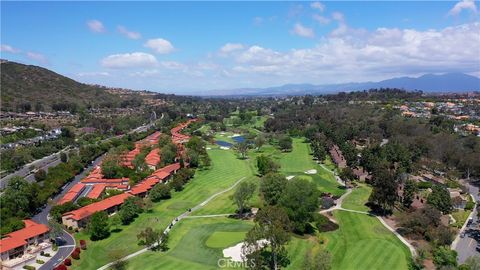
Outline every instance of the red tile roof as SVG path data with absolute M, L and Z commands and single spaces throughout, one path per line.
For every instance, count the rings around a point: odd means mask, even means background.
M 126 199 L 132 195 L 128 193 L 124 193 L 117 195 L 113 196 L 101 201 L 97 202 L 91 204 L 73 211 L 64 214 L 62 215 L 78 221 L 88 217 L 95 213 L 95 212 L 102 211 L 109 209 L 115 206 L 121 205 Z
M 63 203 L 74 201 L 80 193 L 84 190 L 85 186 L 85 184 L 81 183 L 77 183 L 57 202 L 58 205 L 65 204 Z
M 175 164 L 168 165 L 154 172 L 164 172 L 169 174 L 169 175 L 176 171 L 180 169 L 180 163 L 173 163 Z
M 152 166 L 157 166 L 157 165 L 160 161 L 160 150 L 159 148 L 155 148 L 146 155 L 145 160 L 146 164 Z
M 26 244 L 29 239 L 34 237 L 48 232 L 49 228 L 45 225 L 36 223 L 30 220 L 24 220 L 25 228 L 15 231 L 6 235 L 6 237 L 0 240 L 0 252 L 2 253 L 22 246 Z
M 105 184 L 96 184 L 92 189 L 87 195 L 88 198 L 95 199 L 99 198 L 103 191 L 105 190 L 106 186 Z

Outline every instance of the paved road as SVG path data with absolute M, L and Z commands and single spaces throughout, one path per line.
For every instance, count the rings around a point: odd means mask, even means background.
M 9 181 L 12 177 L 17 176 L 24 177 L 27 181 L 31 182 L 35 181 L 34 175 L 31 173 L 30 166 L 34 166 L 39 169 L 43 169 L 47 171 L 49 167 L 56 166 L 61 162 L 59 156 L 61 152 L 66 151 L 71 148 L 67 147 L 58 152 L 45 157 L 41 159 L 37 160 L 25 165 L 20 169 L 0 179 L 0 189 L 5 188 Z
M 480 230 L 478 230 L 478 224 L 477 211 L 476 206 L 473 211 L 471 216 L 473 220 L 472 225 L 468 226 L 465 225 L 460 231 L 460 233 L 464 231 L 466 236 L 462 238 L 458 236 L 457 237 L 452 244 L 452 248 L 458 252 L 458 262 L 463 263 L 467 258 L 475 255 L 480 256 L 480 252 L 476 251 L 477 243 L 480 243 Z M 478 194 L 479 190 L 478 183 L 475 185 L 468 183 L 469 191 L 474 198 L 478 204 L 479 198 Z
M 81 173 L 75 176 L 74 180 L 67 185 L 60 193 L 53 198 L 52 202 L 44 207 L 41 212 L 35 215 L 32 219 L 37 222 L 48 225 L 49 213 L 51 209 L 55 202 L 59 200 L 71 187 L 77 183 L 86 176 L 88 172 L 102 160 L 105 156 L 104 154 L 96 159 Z M 72 253 L 76 245 L 75 240 L 72 235 L 64 231 L 61 237 L 65 242 L 59 248 L 58 252 L 47 262 L 38 269 L 40 270 L 50 270 L 60 263 Z

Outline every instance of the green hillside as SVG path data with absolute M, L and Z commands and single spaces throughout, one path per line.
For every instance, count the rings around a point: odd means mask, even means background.
M 2 60 L 0 65 L 1 73 L 1 106 L 3 111 L 30 111 L 39 110 L 43 111 L 62 110 L 75 110 L 75 108 L 100 105 L 107 106 L 111 106 L 119 103 L 120 98 L 100 87 L 83 84 L 49 70 L 41 67 L 16 63 Z

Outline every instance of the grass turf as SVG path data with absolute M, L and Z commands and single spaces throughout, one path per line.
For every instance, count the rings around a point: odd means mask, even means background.
M 304 138 L 293 138 L 292 148 L 292 152 L 274 154 L 273 156 L 281 166 L 281 172 L 287 176 L 292 175 L 302 175 L 302 177 L 309 178 L 317 185 L 320 191 L 331 193 L 335 195 L 340 196 L 345 193 L 345 190 L 340 188 L 333 174 L 323 168 L 315 162 L 310 154 L 310 148 L 308 143 L 304 142 Z M 317 170 L 317 174 L 307 175 L 304 172 L 313 169 Z
M 343 200 L 342 204 L 342 208 L 361 211 L 369 211 L 370 209 L 369 207 L 365 206 L 365 203 L 367 203 L 369 197 L 372 190 L 372 188 L 371 187 L 364 184 L 360 184 L 358 187 L 353 190 L 351 194 L 350 194 Z
M 218 269 L 217 261 L 223 257 L 223 249 L 234 245 L 243 241 L 245 234 L 253 225 L 250 221 L 239 220 L 222 217 L 216 218 L 188 219 L 183 220 L 170 232 L 169 250 L 165 253 L 153 251 L 149 251 L 130 260 L 129 259 L 128 269 Z
M 327 249 L 333 254 L 332 269 L 367 269 L 371 270 L 378 269 L 386 269 L 393 270 L 408 269 L 408 263 L 411 256 L 407 247 L 397 238 L 381 224 L 379 220 L 374 217 L 362 214 L 338 210 L 333 213 L 340 226 L 338 230 L 332 232 L 324 233 L 327 239 Z
M 112 260 L 109 252 L 114 250 L 125 255 L 136 251 L 144 247 L 136 245 L 138 241 L 136 235 L 142 230 L 147 227 L 163 230 L 174 218 L 190 208 L 200 203 L 215 193 L 225 189 L 229 187 L 239 179 L 244 176 L 253 175 L 251 168 L 246 161 L 237 159 L 233 152 L 223 150 L 213 149 L 208 151 L 212 161 L 212 167 L 208 170 L 198 170 L 195 176 L 185 187 L 184 191 L 172 193 L 172 198 L 155 204 L 152 213 L 143 213 L 133 222 L 127 226 L 121 226 L 121 231 L 112 234 L 109 238 L 94 242 L 88 241 L 88 249 L 82 252 L 80 261 L 74 261 L 74 269 L 96 269 Z M 88 235 L 85 231 L 75 234 L 75 239 L 89 239 Z

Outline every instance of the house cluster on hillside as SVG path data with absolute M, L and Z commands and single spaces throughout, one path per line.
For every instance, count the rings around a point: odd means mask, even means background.
M 447 180 L 441 172 L 422 171 L 415 175 L 410 175 L 409 178 L 417 183 L 425 182 L 426 183 L 431 183 L 431 185 L 440 185 L 446 187 Z M 469 200 L 468 194 L 463 191 L 459 188 L 447 188 L 453 205 L 453 209 L 464 209 L 466 205 Z M 428 195 L 432 192 L 432 188 L 424 188 L 426 189 L 421 189 L 415 194 L 413 202 L 411 207 L 416 209 L 424 207 L 427 202 Z M 397 192 L 399 197 L 403 197 L 404 187 L 403 183 L 399 185 Z
M 333 145 L 330 149 L 329 152 L 333 162 L 341 169 L 345 168 L 348 166 L 345 157 L 344 157 L 342 152 L 337 145 Z M 368 172 L 361 167 L 354 167 L 356 168 L 352 168 L 353 173 L 356 179 L 363 182 L 368 181 L 370 181 L 372 177 Z M 360 147 L 360 145 L 364 145 L 368 142 L 363 141 L 363 142 L 358 141 L 356 142 Z
M 161 134 L 162 133 L 157 131 L 144 139 L 135 143 L 135 148 L 127 153 L 122 157 L 121 158 L 122 160 L 121 165 L 132 169 L 134 168 L 133 161 L 138 154 L 140 154 L 142 148 L 144 147 L 148 147 L 153 146 L 158 144 L 158 142 L 159 138 Z M 158 157 L 158 162 L 157 159 L 150 159 L 150 164 L 147 165 L 153 165 L 154 169 L 158 163 L 159 161 L 160 163 L 160 159 L 159 152 L 156 156 L 153 152 L 157 150 L 153 149 L 151 153 L 153 157 Z M 157 163 L 153 163 L 151 162 L 156 162 Z
M 394 108 L 400 109 L 402 115 L 406 117 L 431 118 L 433 114 L 444 116 L 451 119 L 462 121 L 471 120 L 473 121 L 480 120 L 480 113 L 478 110 L 478 106 L 480 106 L 480 99 L 476 98 L 470 98 L 468 99 L 465 98 L 461 99 L 450 99 L 440 102 L 407 102 L 399 106 L 394 106 Z
M 41 135 L 23 140 L 18 141 L 11 143 L 3 144 L 1 145 L 1 149 L 11 149 L 15 148 L 19 146 L 26 146 L 38 144 L 45 141 L 54 140 L 58 138 L 61 134 L 61 129 L 59 128 L 55 128 Z
M 0 269 L 8 270 L 21 268 L 21 267 L 35 262 L 39 253 L 48 249 L 51 248 L 51 244 L 49 240 L 49 228 L 45 225 L 36 223 L 31 220 L 24 220 L 25 227 L 21 229 L 8 234 L 0 240 L 0 256 L 1 260 L 0 265 Z
M 135 185 L 131 187 L 128 184 L 128 178 L 120 179 L 104 179 L 100 166 L 94 170 L 84 179 L 73 187 L 58 203 L 64 203 L 67 201 L 73 201 L 82 196 L 93 197 L 99 198 L 105 188 L 114 188 L 125 191 L 124 193 L 110 197 L 101 201 L 93 203 L 79 209 L 63 214 L 62 219 L 62 223 L 66 226 L 76 229 L 85 227 L 88 222 L 90 216 L 94 213 L 100 211 L 105 211 L 110 214 L 116 212 L 126 199 L 131 196 L 145 197 L 149 191 L 157 184 L 162 183 L 166 183 L 172 175 L 180 169 L 181 165 L 178 162 L 156 170 L 152 174 Z M 187 141 L 191 137 L 178 133 L 192 121 L 188 121 L 172 129 L 172 140 L 176 143 L 181 144 Z M 136 143 L 135 149 L 139 149 L 146 145 L 153 145 L 157 144 L 160 133 L 157 132 Z M 152 150 L 147 156 L 151 165 L 156 164 L 160 161 L 160 154 L 158 150 Z M 128 166 L 135 157 L 135 156 L 124 160 L 123 166 Z M 86 190 L 89 184 L 93 186 L 90 190 Z
M 341 169 L 347 167 L 347 163 L 346 160 L 343 155 L 342 152 L 337 145 L 333 145 L 330 149 L 329 152 L 333 162 Z
M 75 116 L 68 111 L 45 112 L 37 112 L 29 111 L 24 113 L 10 112 L 5 112 L 1 111 L 0 114 L 0 119 L 16 120 L 27 119 L 34 120 L 43 119 L 57 119 L 62 118 L 60 119 L 69 118 L 75 118 Z

